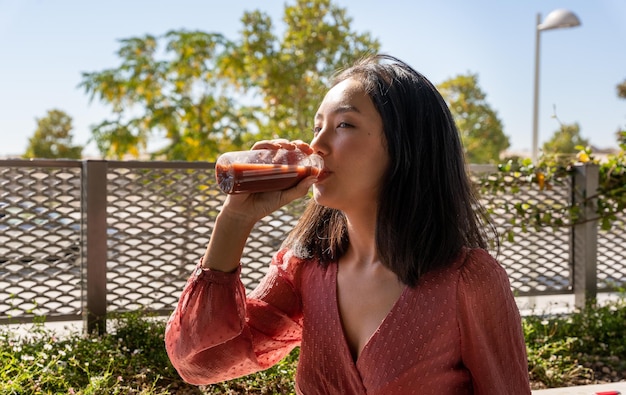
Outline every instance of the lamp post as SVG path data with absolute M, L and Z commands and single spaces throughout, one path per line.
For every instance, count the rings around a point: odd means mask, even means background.
M 541 31 L 563 28 L 575 27 L 581 24 L 580 20 L 575 14 L 568 10 L 562 9 L 556 9 L 548 14 L 543 23 L 541 23 L 541 13 L 537 14 L 535 33 L 535 59 L 534 82 L 533 120 L 532 151 L 532 162 L 536 163 L 538 156 L 538 118 L 539 96 L 539 70 L 540 48 L 540 35 Z

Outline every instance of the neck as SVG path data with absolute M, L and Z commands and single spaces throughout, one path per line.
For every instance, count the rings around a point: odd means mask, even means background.
M 349 245 L 345 255 L 353 261 L 363 265 L 376 264 L 380 264 L 376 243 L 376 215 L 374 209 L 365 215 L 353 216 L 346 215 L 347 223 L 347 228 L 349 239 Z

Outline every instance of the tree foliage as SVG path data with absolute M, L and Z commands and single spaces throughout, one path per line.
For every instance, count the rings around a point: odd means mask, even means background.
M 499 165 L 497 173 L 484 175 L 477 182 L 483 193 L 514 195 L 526 188 L 536 187 L 541 190 L 550 191 L 554 185 L 567 183 L 576 170 L 575 165 L 598 165 L 598 188 L 596 193 L 590 193 L 571 205 L 550 204 L 549 199 L 537 201 L 526 201 L 509 207 L 510 203 L 497 201 L 498 208 L 517 213 L 513 220 L 521 224 L 523 230 L 533 229 L 538 230 L 543 227 L 553 227 L 572 226 L 589 221 L 598 221 L 603 230 L 610 230 L 618 217 L 626 212 L 626 143 L 622 143 L 619 152 L 614 155 L 609 155 L 602 161 L 596 159 L 590 147 L 578 146 L 579 152 L 573 157 L 563 157 L 542 155 L 536 164 L 529 159 L 515 159 Z M 596 213 L 590 217 L 585 217 L 582 213 L 587 207 L 592 207 Z M 497 207 L 487 207 L 489 212 Z M 505 235 L 511 240 L 513 234 Z M 626 132 L 621 132 L 623 137 L 626 138 Z
M 448 103 L 462 138 L 468 162 L 478 164 L 495 163 L 499 161 L 500 153 L 510 146 L 509 138 L 504 134 L 502 123 L 498 117 L 496 111 L 492 109 L 486 100 L 486 95 L 478 85 L 478 75 L 470 73 L 465 75 L 459 75 L 445 81 L 438 85 L 439 90 Z
M 585 147 L 589 145 L 589 141 L 580 135 L 580 127 L 578 123 L 572 124 L 561 124 L 559 129 L 554 133 L 550 140 L 544 143 L 543 148 L 544 155 L 566 154 L 570 154 L 573 156 L 579 151 L 581 146 Z
M 200 31 L 169 31 L 160 38 L 164 43 L 164 48 L 159 47 L 159 38 L 149 35 L 139 38 L 122 39 L 118 55 L 123 61 L 119 67 L 91 73 L 84 73 L 81 85 L 90 95 L 112 106 L 114 119 L 104 121 L 93 129 L 93 137 L 103 157 L 123 158 L 126 154 L 136 157 L 148 152 L 149 145 L 156 137 L 166 142 L 164 146 L 152 152 L 153 156 L 176 160 L 208 160 L 212 152 L 238 142 L 245 131 L 246 121 L 249 117 L 248 110 L 228 96 L 227 80 L 221 73 L 220 63 L 232 44 L 221 35 L 201 32 Z
M 171 31 L 162 36 L 149 35 L 121 40 L 121 47 L 117 54 L 123 62 L 116 68 L 83 74 L 81 85 L 90 96 L 112 106 L 114 117 L 99 124 L 93 130 L 94 139 L 103 157 L 121 158 L 127 155 L 136 157 L 149 152 L 152 157 L 173 160 L 214 160 L 220 151 L 245 147 L 252 140 L 276 137 L 310 139 L 309 126 L 330 77 L 334 71 L 368 52 L 376 52 L 380 45 L 366 33 L 360 34 L 351 31 L 351 21 L 345 10 L 331 4 L 329 0 L 297 0 L 293 6 L 286 5 L 283 20 L 286 28 L 281 38 L 275 35 L 271 18 L 260 11 L 245 12 L 242 18 L 241 38 L 232 41 L 220 34 L 197 31 Z M 162 146 L 153 150 L 155 139 L 159 139 Z
M 576 165 L 589 165 L 598 166 L 598 189 L 569 205 L 551 204 L 549 199 L 538 201 L 526 201 L 512 205 L 508 202 L 496 201 L 497 207 L 487 207 L 488 211 L 498 209 L 516 213 L 512 220 L 521 225 L 523 230 L 538 229 L 548 226 L 554 227 L 571 226 L 588 221 L 598 221 L 602 230 L 609 230 L 626 212 L 626 130 L 617 131 L 617 139 L 620 150 L 615 154 L 608 155 L 601 160 L 597 159 L 588 145 L 579 145 L 572 148 L 578 152 L 574 155 L 552 155 L 544 153 L 535 164 L 529 159 L 517 158 L 498 165 L 498 173 L 482 175 L 477 181 L 481 191 L 490 194 L 500 194 L 515 195 L 525 188 L 535 187 L 541 190 L 550 191 L 553 185 L 562 184 L 572 177 Z M 561 125 L 561 134 L 569 136 L 565 139 L 569 150 L 569 144 L 578 138 L 579 125 Z M 626 99 L 626 80 L 618 86 L 618 96 Z M 587 208 L 591 208 L 596 212 L 591 216 L 581 215 Z M 564 137 L 557 132 L 553 140 Z M 504 237 L 512 239 L 514 235 L 510 232 Z M 577 142 L 587 142 L 581 139 Z
M 623 82 L 617 85 L 617 94 L 619 98 L 623 98 L 626 99 L 626 80 L 623 81 Z
M 37 128 L 32 137 L 29 138 L 26 151 L 23 157 L 28 158 L 65 159 L 80 159 L 82 155 L 83 146 L 73 144 L 72 125 L 72 118 L 64 112 L 60 110 L 53 109 L 48 111 L 45 117 L 37 119 Z
M 623 82 L 617 85 L 617 94 L 619 98 L 626 99 L 626 80 L 623 81 Z M 617 140 L 619 145 L 625 145 L 626 147 L 626 130 L 622 129 L 623 130 L 618 130 L 616 134 Z
M 234 83 L 245 87 L 248 93 L 262 98 L 262 116 L 259 123 L 259 133 L 255 138 L 272 138 L 279 137 L 308 140 L 312 138 L 312 119 L 328 87 L 329 79 L 334 72 L 366 54 L 379 51 L 379 43 L 367 33 L 356 33 L 351 30 L 352 19 L 347 16 L 346 10 L 333 5 L 329 0 L 297 0 L 295 5 L 285 7 L 284 19 L 285 31 L 281 38 L 274 36 L 270 17 L 258 11 L 244 13 L 242 20 L 244 27 L 240 46 L 236 47 L 233 56 L 232 78 Z

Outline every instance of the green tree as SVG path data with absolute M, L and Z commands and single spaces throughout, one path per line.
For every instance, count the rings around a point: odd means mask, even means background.
M 367 33 L 356 33 L 351 30 L 352 19 L 348 17 L 345 9 L 335 6 L 328 0 L 297 0 L 293 6 L 286 5 L 283 20 L 286 26 L 282 37 L 274 36 L 271 18 L 260 11 L 246 12 L 241 20 L 244 26 L 241 43 L 229 58 L 233 61 L 230 75 L 234 83 L 242 85 L 248 94 L 262 98 L 262 114 L 258 125 L 259 133 L 254 138 L 270 138 L 279 137 L 307 140 L 312 138 L 312 120 L 328 86 L 329 80 L 334 72 L 366 54 L 378 52 L 380 44 Z
M 494 163 L 499 160 L 500 153 L 510 146 L 509 138 L 504 134 L 502 123 L 496 113 L 486 101 L 486 95 L 478 85 L 478 74 L 467 73 L 447 80 L 438 85 L 439 89 L 449 106 L 461 135 L 468 161 L 475 164 Z
M 616 88 L 617 88 L 618 97 L 626 99 L 626 81 L 625 79 L 622 83 L 618 84 Z
M 357 34 L 350 31 L 350 21 L 344 10 L 330 4 L 330 0 L 297 0 L 294 6 L 285 6 L 285 31 L 281 39 L 274 35 L 270 17 L 259 11 L 245 12 L 241 20 L 243 25 L 241 40 L 231 41 L 216 33 L 172 31 L 161 37 L 151 36 L 121 40 L 122 46 L 118 53 L 123 62 L 119 67 L 98 72 L 84 73 L 81 85 L 92 99 L 97 98 L 113 107 L 114 119 L 104 121 L 93 129 L 94 140 L 103 156 L 120 158 L 126 155 L 138 156 L 149 152 L 153 158 L 184 160 L 213 160 L 220 151 L 244 147 L 254 140 L 277 137 L 309 139 L 311 121 L 331 75 L 335 70 L 367 52 L 376 52 L 380 45 L 367 34 Z M 166 146 L 150 153 L 150 143 L 160 137 Z M 161 39 L 166 42 L 162 49 L 159 44 Z
M 159 47 L 157 37 L 149 35 L 121 40 L 121 47 L 117 54 L 123 61 L 118 68 L 83 74 L 81 85 L 87 93 L 112 106 L 115 119 L 103 121 L 92 130 L 94 139 L 99 150 L 104 157 L 122 158 L 126 155 L 137 157 L 148 153 L 149 143 L 159 137 L 167 142 L 166 146 L 151 153 L 153 158 L 165 158 L 173 160 L 211 160 L 211 154 L 232 143 L 236 145 L 245 131 L 248 108 L 238 104 L 228 95 L 229 87 L 221 72 L 220 64 L 227 48 L 233 44 L 219 34 L 184 31 L 169 31 L 161 38 L 165 41 L 163 49 Z
M 543 155 L 566 154 L 575 154 L 580 151 L 580 147 L 584 147 L 589 145 L 589 141 L 580 135 L 580 127 L 578 123 L 572 124 L 561 124 L 560 128 L 556 131 L 554 133 L 550 140 L 544 143 L 543 148 Z
M 626 130 L 622 129 L 616 132 L 617 141 L 621 148 L 626 146 Z M 617 85 L 617 89 L 618 97 L 624 99 L 626 99 L 626 80 L 623 81 L 623 82 Z
M 54 109 L 47 112 L 47 116 L 37 119 L 37 128 L 32 137 L 29 138 L 27 149 L 23 157 L 28 158 L 67 159 L 80 159 L 82 155 L 83 146 L 72 144 L 73 137 L 71 132 L 73 128 L 72 123 L 72 118 L 64 112 L 59 110 Z

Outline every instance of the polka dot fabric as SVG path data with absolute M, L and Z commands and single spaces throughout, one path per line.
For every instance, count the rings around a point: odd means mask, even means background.
M 315 262 L 298 260 L 287 249 L 278 253 L 261 285 L 246 298 L 238 273 L 221 273 L 199 270 L 188 282 L 166 328 L 166 347 L 173 364 L 184 379 L 194 384 L 206 384 L 227 380 L 267 368 L 281 359 L 298 344 L 301 348 L 296 383 L 298 394 L 422 394 L 452 395 L 475 394 L 530 394 L 525 346 L 520 319 L 505 271 L 486 251 L 465 250 L 449 268 L 425 275 L 415 288 L 407 287 L 366 345 L 357 361 L 353 360 L 343 333 L 337 302 L 337 264 L 324 269 Z

